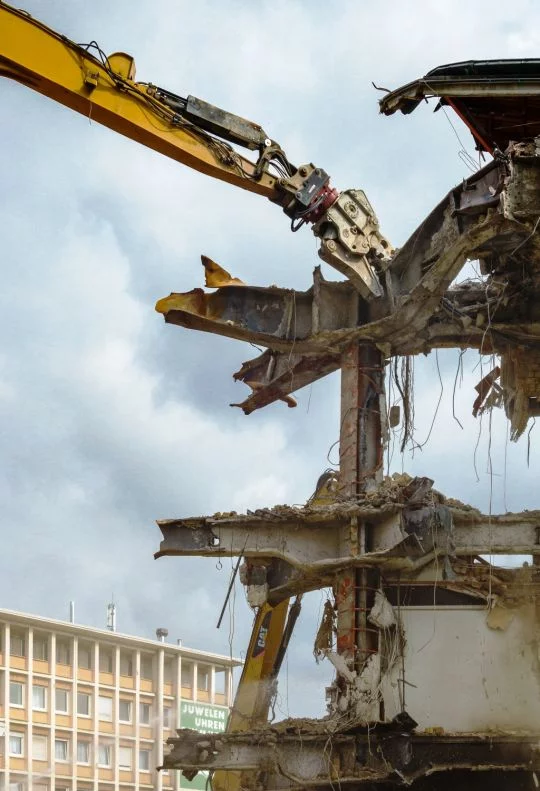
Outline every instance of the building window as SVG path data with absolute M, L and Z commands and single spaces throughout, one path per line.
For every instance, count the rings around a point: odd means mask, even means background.
M 164 662 L 164 683 L 173 683 L 174 675 L 173 662 L 166 659 Z
M 100 695 L 98 699 L 98 709 L 99 719 L 103 721 L 112 721 L 113 701 L 111 697 L 103 696 Z
M 18 682 L 10 681 L 10 705 L 20 707 L 24 706 L 24 684 Z
M 70 645 L 65 641 L 57 641 L 56 646 L 56 662 L 60 664 L 69 665 L 71 664 L 71 658 Z
M 193 665 L 188 663 L 182 663 L 181 672 L 181 682 L 182 686 L 191 688 L 193 684 Z
M 141 702 L 140 705 L 139 714 L 140 724 L 149 724 L 150 722 L 151 705 L 149 703 L 145 703 Z
M 100 646 L 99 653 L 99 670 L 102 672 L 113 673 L 113 652 L 106 648 Z
M 133 676 L 133 665 L 132 658 L 131 654 L 126 654 L 125 652 L 121 652 L 120 661 L 120 674 L 124 676 L 131 677 Z
M 145 749 L 141 749 L 139 752 L 139 769 L 145 771 L 149 771 L 150 765 L 150 750 Z
M 9 737 L 9 749 L 10 755 L 19 756 L 24 755 L 24 738 L 23 734 L 16 733 L 12 733 Z
M 34 781 L 33 786 L 33 791 L 48 791 L 48 785 L 43 783 L 35 783 Z
M 44 661 L 48 661 L 48 642 L 47 638 L 39 636 L 34 636 L 33 645 L 33 658 L 37 660 Z
M 68 740 L 62 739 L 55 739 L 55 760 L 62 762 L 67 762 L 68 758 L 68 751 L 69 745 Z
M 84 716 L 90 716 L 91 712 L 91 702 L 90 695 L 86 693 L 82 692 L 77 692 L 77 714 Z
M 221 668 L 215 668 L 215 694 L 225 695 L 226 691 L 226 670 Z
M 9 791 L 25 791 L 24 783 L 20 782 L 17 782 L 13 783 L 9 783 Z
M 123 700 L 121 699 L 119 702 L 119 720 L 122 722 L 126 722 L 130 723 L 132 720 L 132 705 L 131 701 Z
M 128 770 L 132 769 L 132 747 L 124 747 L 120 746 L 119 751 L 118 760 L 120 769 Z
M 82 764 L 90 764 L 90 742 L 78 740 L 77 743 L 77 763 Z
M 171 724 L 172 716 L 171 718 L 172 711 L 170 707 L 164 707 L 163 710 L 163 727 L 166 728 L 171 728 Z
M 10 636 L 10 654 L 14 656 L 25 657 L 25 638 L 23 632 L 11 631 Z
M 107 744 L 100 743 L 98 749 L 98 765 L 105 767 L 111 767 L 111 745 Z
M 199 665 L 198 668 L 197 687 L 199 691 L 208 692 L 210 685 L 210 670 L 208 666 Z
M 92 658 L 91 649 L 90 645 L 84 644 L 80 644 L 78 648 L 78 667 L 82 669 L 92 669 Z
M 152 657 L 148 655 L 141 655 L 140 663 L 140 667 L 141 677 L 144 679 L 151 680 L 153 677 L 153 666 Z
M 47 761 L 48 759 L 47 750 L 48 752 L 48 741 L 46 736 L 42 736 L 34 735 L 32 739 L 32 758 L 36 760 L 43 761 Z
M 61 688 L 56 688 L 55 693 L 55 708 L 56 712 L 62 713 L 66 714 L 69 713 L 69 703 L 68 690 Z
M 32 685 L 32 708 L 35 710 L 45 711 L 47 708 L 47 690 L 45 686 L 39 685 Z

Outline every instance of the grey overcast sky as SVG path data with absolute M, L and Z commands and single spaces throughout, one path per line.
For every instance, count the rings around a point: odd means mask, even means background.
M 194 173 L 12 82 L 1 82 L 0 213 L 2 267 L 0 375 L 0 497 L 4 539 L 0 562 L 0 606 L 65 619 L 72 598 L 78 622 L 104 627 L 107 602 L 114 593 L 120 631 L 153 637 L 156 626 L 168 626 L 171 639 L 200 648 L 240 654 L 247 643 L 252 617 L 239 588 L 232 623 L 215 630 L 231 567 L 202 560 L 152 559 L 160 538 L 154 519 L 306 501 L 327 461 L 328 449 L 337 438 L 339 380 L 336 375 L 300 392 L 298 409 L 290 410 L 280 403 L 247 417 L 227 405 L 244 397 L 244 386 L 232 382 L 231 373 L 256 353 L 250 346 L 165 325 L 153 308 L 157 298 L 203 284 L 199 254 L 206 253 L 246 282 L 307 288 L 317 261 L 315 241 L 309 231 L 292 235 L 280 210 L 258 197 Z M 135 55 L 138 76 L 182 95 L 193 94 L 260 123 L 295 162 L 312 161 L 328 170 L 335 186 L 364 188 L 389 239 L 399 247 L 441 197 L 469 172 L 458 155 L 461 144 L 444 114 L 424 106 L 411 116 L 381 117 L 371 81 L 392 89 L 442 63 L 479 58 L 531 57 L 540 55 L 540 6 L 532 0 L 509 3 L 421 0 L 410 3 L 301 0 L 228 1 L 26 0 L 27 11 L 78 42 L 97 40 L 106 52 L 122 50 Z M 538 439 L 532 431 L 529 467 L 526 438 L 510 447 L 502 414 L 493 414 L 491 445 L 487 417 L 482 426 L 470 416 L 479 369 L 478 354 L 467 352 L 454 406 L 465 430 L 452 418 L 452 392 L 458 352 L 438 353 L 444 395 L 429 442 L 416 455 L 394 453 L 390 467 L 433 477 L 438 489 L 488 510 L 519 510 L 538 506 Z M 281 686 L 281 713 L 321 714 L 328 668 L 316 667 L 311 654 L 322 594 L 308 597 Z M 415 361 L 417 438 L 426 438 L 440 392 L 435 355 Z M 462 143 L 472 152 L 468 131 L 452 118 Z

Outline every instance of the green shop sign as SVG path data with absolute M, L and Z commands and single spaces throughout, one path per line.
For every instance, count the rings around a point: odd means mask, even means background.
M 191 701 L 181 701 L 180 708 L 180 727 L 193 729 L 201 732 L 212 733 L 220 733 L 225 731 L 229 712 L 229 708 L 201 703 L 195 703 Z M 181 788 L 197 791 L 206 791 L 208 782 L 208 772 L 201 771 L 197 775 L 191 782 L 180 776 Z

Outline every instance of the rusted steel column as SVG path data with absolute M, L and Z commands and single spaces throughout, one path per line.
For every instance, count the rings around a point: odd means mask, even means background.
M 343 495 L 352 497 L 372 487 L 382 479 L 383 461 L 382 430 L 380 407 L 380 397 L 384 392 L 384 363 L 382 353 L 372 344 L 363 344 L 354 342 L 344 351 L 341 361 L 341 418 L 340 441 L 340 490 Z
M 341 418 L 340 441 L 340 494 L 352 498 L 375 486 L 382 479 L 383 455 L 381 397 L 384 393 L 384 361 L 381 352 L 373 344 L 362 344 L 354 342 L 346 349 L 341 359 Z M 369 627 L 367 619 L 370 603 L 369 576 L 366 571 L 351 569 L 339 574 L 336 581 L 335 592 L 337 612 L 337 649 L 346 659 L 350 667 L 360 669 L 374 648 L 374 629 Z M 369 551 L 369 525 L 352 521 L 350 527 L 349 544 L 351 555 Z

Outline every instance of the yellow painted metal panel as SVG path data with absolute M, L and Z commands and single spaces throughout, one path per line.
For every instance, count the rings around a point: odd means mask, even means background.
M 257 612 L 246 657 L 232 710 L 227 723 L 227 732 L 235 732 L 247 730 L 267 721 L 270 698 L 269 684 L 275 666 L 285 626 L 288 610 L 289 600 L 287 599 L 274 606 L 265 603 Z M 216 771 L 212 780 L 213 791 L 238 791 L 241 787 L 241 772 Z
M 27 662 L 26 657 L 22 657 L 11 655 L 10 658 L 10 664 L 12 669 L 16 669 L 27 670 Z
M 21 771 L 26 769 L 26 760 L 23 758 L 18 758 L 10 757 L 10 770 Z
M 33 659 L 33 672 L 38 673 L 49 674 L 49 665 L 48 661 Z
M 192 699 L 193 697 L 193 688 L 190 686 L 182 686 L 181 689 L 181 697 L 185 699 Z
M 77 729 L 80 730 L 88 731 L 92 730 L 93 726 L 92 719 L 91 717 L 86 718 L 84 717 L 77 717 Z

